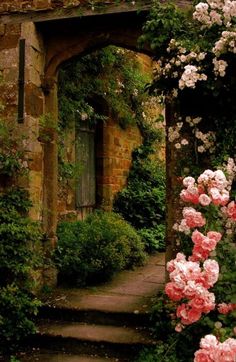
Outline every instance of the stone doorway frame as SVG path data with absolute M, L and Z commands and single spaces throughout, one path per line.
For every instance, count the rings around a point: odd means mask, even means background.
M 57 133 L 54 127 L 50 128 L 50 140 L 46 142 L 40 141 L 39 133 L 40 129 L 39 118 L 44 114 L 52 114 L 54 119 L 58 119 L 57 88 L 57 76 L 60 65 L 74 57 L 82 56 L 96 49 L 110 45 L 114 45 L 140 52 L 137 46 L 137 39 L 141 35 L 142 27 L 147 11 L 141 12 L 138 16 L 136 10 L 90 16 L 45 20 L 35 18 L 34 22 L 27 20 L 23 23 L 15 14 L 12 23 L 9 18 L 1 31 L 2 41 L 0 45 L 0 70 L 6 71 L 6 79 L 14 93 L 8 102 L 10 116 L 17 109 L 18 53 L 19 39 L 26 39 L 25 90 L 25 115 L 24 124 L 17 125 L 17 130 L 29 136 L 30 141 L 27 150 L 30 163 L 30 173 L 27 185 L 34 205 L 30 215 L 33 219 L 42 220 L 43 229 L 47 237 L 47 244 L 50 251 L 55 246 L 56 240 L 55 234 L 57 222 L 57 177 L 58 173 L 57 158 Z M 170 192 L 177 183 L 174 176 L 174 155 L 168 146 L 166 159 L 168 176 L 167 185 L 168 212 L 167 217 L 167 260 L 174 254 L 171 228 L 176 208 L 176 196 Z M 142 52 L 152 56 L 152 52 L 148 49 L 142 49 Z M 167 111 L 167 122 L 171 117 L 171 113 Z M 171 207 L 172 203 L 175 207 Z

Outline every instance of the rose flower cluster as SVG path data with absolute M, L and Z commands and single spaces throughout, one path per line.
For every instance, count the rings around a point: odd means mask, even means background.
M 185 255 L 181 253 L 178 253 L 175 259 L 167 263 L 167 269 L 170 274 L 170 282 L 166 284 L 165 291 L 169 298 L 175 301 L 179 301 L 182 299 L 187 299 L 189 303 L 183 303 L 177 307 L 177 317 L 180 318 L 183 325 L 188 325 L 193 323 L 200 319 L 203 313 L 207 313 L 214 309 L 215 309 L 215 298 L 214 294 L 209 292 L 208 289 L 213 286 L 218 279 L 219 271 L 218 263 L 214 260 L 207 259 L 203 264 L 203 271 L 198 262 L 187 261 Z
M 196 350 L 195 355 L 194 362 L 235 362 L 236 358 L 236 340 L 232 338 L 228 338 L 227 340 L 222 343 L 220 343 L 214 335 L 206 335 L 205 337 L 201 339 L 200 346 L 201 347 L 197 352 Z
M 175 329 L 177 332 L 181 332 L 184 326 L 189 325 L 199 320 L 203 314 L 206 314 L 213 310 L 217 307 L 219 313 L 224 314 L 228 314 L 236 309 L 236 304 L 230 303 L 229 304 L 223 303 L 216 305 L 215 297 L 214 293 L 209 291 L 217 281 L 219 276 L 219 266 L 217 261 L 209 258 L 222 238 L 221 232 L 211 230 L 202 232 L 197 228 L 207 227 L 207 221 L 202 212 L 195 209 L 197 205 L 202 211 L 211 204 L 217 206 L 222 213 L 223 217 L 231 222 L 236 221 L 236 203 L 233 201 L 229 202 L 230 198 L 229 193 L 233 179 L 231 176 L 228 181 L 221 170 L 214 171 L 210 170 L 206 170 L 198 177 L 197 181 L 192 177 L 185 177 L 183 180 L 184 189 L 180 192 L 180 198 L 186 203 L 190 203 L 191 206 L 183 208 L 182 214 L 183 216 L 182 220 L 174 225 L 174 229 L 187 234 L 191 234 L 191 239 L 193 243 L 192 253 L 188 258 L 182 253 L 178 253 L 176 258 L 167 263 L 167 270 L 169 273 L 170 280 L 165 287 L 165 291 L 169 298 L 176 302 L 180 302 L 177 307 L 176 315 L 180 320 Z M 214 335 L 209 335 L 201 340 L 200 348 L 195 354 L 194 362 L 236 362 L 236 339 L 229 338 L 221 344 Z

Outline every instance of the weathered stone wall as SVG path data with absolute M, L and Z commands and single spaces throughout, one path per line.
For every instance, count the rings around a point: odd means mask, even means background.
M 59 7 L 68 7 L 77 6 L 81 4 L 81 1 L 77 0 L 7 0 L 3 0 L 0 4 L 0 13 L 6 13 L 15 12 L 22 11 L 20 12 L 31 11 L 42 10 L 53 9 Z M 83 0 L 82 3 L 84 2 Z
M 137 126 L 131 126 L 124 130 L 117 123 L 117 121 L 110 119 L 104 127 L 103 144 L 101 148 L 102 152 L 98 155 L 99 157 L 100 166 L 103 170 L 103 175 L 100 176 L 98 180 L 98 189 L 101 193 L 102 205 L 104 209 L 108 210 L 112 208 L 112 205 L 115 194 L 123 188 L 126 184 L 128 175 L 132 160 L 132 151 L 142 143 L 142 138 L 139 130 Z
M 61 8 L 68 9 L 68 8 L 79 7 L 88 8 L 94 10 L 97 4 L 98 6 L 102 4 L 106 5 L 113 4 L 117 4 L 116 0 L 96 0 L 92 2 L 88 0 L 2 0 L 0 4 L 0 14 L 10 13 L 14 13 L 18 12 L 23 13 L 42 10 L 49 10 Z M 126 3 L 130 5 L 130 0 L 120 0 L 121 5 Z M 131 4 L 132 7 L 135 4 Z
M 142 137 L 137 126 L 131 126 L 126 129 L 122 129 L 119 125 L 117 121 L 110 118 L 103 124 L 99 125 L 96 146 L 96 183 L 98 206 L 106 210 L 111 210 L 113 201 L 115 194 L 123 188 L 126 184 L 129 171 L 132 159 L 132 150 L 142 143 Z M 76 210 L 75 203 L 75 184 L 73 181 L 69 181 L 67 187 L 62 182 L 59 189 L 58 208 L 59 217 L 63 218 L 67 215 L 74 215 L 79 218 L 83 218 L 84 214 Z M 75 135 L 73 132 L 67 136 L 66 145 L 66 157 L 68 162 L 73 162 L 75 158 Z M 85 214 L 90 210 L 91 209 L 85 210 Z
M 31 209 L 30 216 L 34 219 L 41 220 L 42 198 L 42 186 L 43 152 L 42 147 L 38 139 L 39 121 L 39 117 L 44 111 L 44 99 L 41 88 L 41 82 L 40 78 L 44 68 L 44 56 L 42 40 L 36 32 L 33 23 L 28 23 L 20 25 L 7 25 L 1 26 L 0 39 L 0 70 L 3 77 L 3 81 L 0 88 L 1 98 L 5 108 L 2 118 L 13 123 L 15 127 L 16 134 L 20 134 L 25 136 L 25 143 L 26 159 L 28 160 L 29 174 L 25 177 L 21 179 L 20 184 L 29 190 L 30 196 L 35 206 Z M 26 38 L 26 55 L 25 78 L 25 111 L 23 124 L 18 124 L 17 119 L 18 90 L 19 54 L 19 50 L 18 46 L 20 38 Z

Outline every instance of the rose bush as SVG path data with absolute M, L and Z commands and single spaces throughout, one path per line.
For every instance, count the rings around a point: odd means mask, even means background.
M 213 288 L 219 278 L 220 267 L 217 261 L 213 259 L 213 255 L 217 256 L 217 243 L 224 243 L 224 238 L 227 237 L 227 228 L 223 226 L 227 223 L 229 218 L 235 221 L 234 216 L 234 201 L 230 201 L 229 192 L 231 188 L 233 179 L 232 176 L 228 181 L 222 170 L 206 170 L 196 180 L 192 177 L 187 177 L 183 179 L 183 186 L 185 187 L 180 193 L 180 197 L 184 203 L 190 204 L 194 206 L 183 208 L 183 219 L 173 227 L 178 231 L 190 235 L 193 243 L 192 253 L 187 256 L 183 253 L 178 253 L 176 258 L 167 263 L 167 269 L 169 273 L 170 282 L 165 285 L 165 291 L 169 298 L 176 303 L 176 323 L 175 330 L 180 333 L 186 326 L 192 324 L 200 320 L 203 314 L 207 314 L 217 308 L 218 312 L 226 315 L 236 310 L 236 303 L 224 303 L 221 299 L 219 303 L 216 299 Z M 201 339 L 200 348 L 195 354 L 194 362 L 210 361 L 217 362 L 229 361 L 234 362 L 236 357 L 236 340 L 232 338 L 228 338 L 221 343 L 218 336 L 209 335 Z M 211 220 L 211 214 L 208 209 L 212 203 L 217 209 L 219 219 Z M 201 203 L 201 195 L 207 196 L 207 203 Z M 231 159 L 227 167 L 235 169 Z M 209 229 L 209 225 L 218 229 L 220 228 L 220 231 Z M 236 326 L 231 326 L 232 330 Z

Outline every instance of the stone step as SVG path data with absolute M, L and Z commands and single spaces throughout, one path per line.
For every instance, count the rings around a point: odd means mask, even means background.
M 150 315 L 148 311 L 144 312 L 137 310 L 132 311 L 134 312 L 116 312 L 101 310 L 84 309 L 82 310 L 77 308 L 57 307 L 43 306 L 40 310 L 38 317 L 42 320 L 45 319 L 55 320 L 59 321 L 59 320 L 75 322 L 95 324 L 102 325 L 127 326 L 143 327 L 148 325 L 150 320 Z
M 44 335 L 54 337 L 72 338 L 83 341 L 93 341 L 102 343 L 103 342 L 122 344 L 148 344 L 153 343 L 153 339 L 151 337 L 149 332 L 144 328 L 129 328 L 125 326 L 121 327 L 110 325 L 101 325 L 82 323 L 73 322 L 57 321 L 52 322 L 51 320 L 47 322 L 43 321 L 41 325 L 38 325 L 38 330 L 40 335 Z
M 38 334 L 29 342 L 36 347 L 45 348 L 50 348 L 51 351 L 63 351 L 67 353 L 98 356 L 104 358 L 111 358 L 123 361 L 133 361 L 138 352 L 145 346 L 154 345 L 156 342 L 152 338 L 148 330 L 144 328 L 136 328 L 102 325 L 97 325 L 73 322 L 55 321 L 43 321 L 38 327 Z
M 120 359 L 116 358 L 110 358 L 107 356 L 103 357 L 99 357 L 95 355 L 83 355 L 67 353 L 59 352 L 54 352 L 46 350 L 35 351 L 33 350 L 25 354 L 19 354 L 18 356 L 21 362 L 116 362 L 121 361 Z

